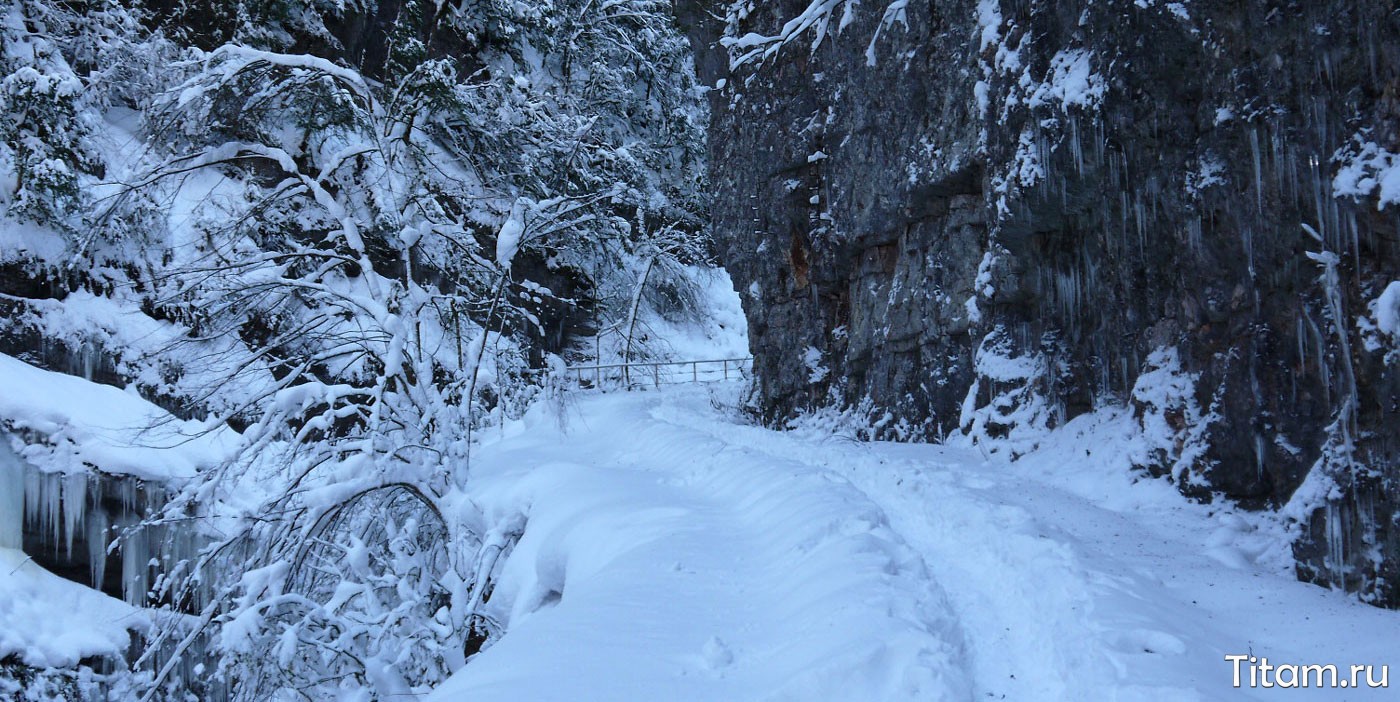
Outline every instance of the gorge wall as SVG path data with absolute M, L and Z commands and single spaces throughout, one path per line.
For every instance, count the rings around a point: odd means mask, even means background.
M 1400 13 L 1390 0 L 1189 2 L 1150 0 L 893 0 L 752 0 L 678 3 L 702 82 L 712 86 L 710 143 L 714 230 L 720 257 L 745 301 L 763 418 L 778 423 L 804 408 L 835 405 L 867 412 L 880 436 L 930 440 L 959 433 L 1011 455 L 1028 449 L 1038 432 L 1103 405 L 1131 406 L 1150 448 L 1137 462 L 1196 497 L 1221 495 L 1255 507 L 1282 509 L 1299 525 L 1295 548 L 1301 578 L 1358 592 L 1377 605 L 1400 606 L 1400 222 Z

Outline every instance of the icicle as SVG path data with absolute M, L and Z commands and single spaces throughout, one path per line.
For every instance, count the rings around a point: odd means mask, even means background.
M 1188 243 L 1189 249 L 1198 256 L 1202 250 L 1202 222 L 1199 216 L 1190 220 L 1187 225 Z
M 58 549 L 62 539 L 62 475 L 32 469 L 25 471 L 25 522 L 28 529 L 39 532 L 39 542 L 45 546 L 52 546 L 54 555 L 58 555 Z
M 1252 282 L 1256 278 L 1255 265 L 1255 261 L 1252 230 L 1248 225 L 1242 228 L 1243 245 L 1248 273 Z
M 1301 372 L 1306 372 L 1306 333 L 1301 312 L 1296 321 L 1295 337 L 1297 349 L 1298 366 Z
M 1256 431 L 1254 435 L 1254 450 L 1256 466 L 1256 478 L 1263 481 L 1265 474 L 1265 463 L 1266 449 L 1265 438 L 1261 432 Z
M 1078 132 L 1078 124 L 1079 120 L 1076 118 L 1069 119 L 1070 133 L 1070 142 L 1073 159 L 1077 175 L 1082 176 L 1084 169 L 1084 159 L 1082 142 Z
M 1361 270 L 1360 237 L 1358 224 L 1354 212 L 1348 210 L 1345 215 L 1346 219 L 1344 229 L 1349 235 L 1349 241 L 1353 255 L 1354 266 L 1356 270 Z M 1334 202 L 1334 211 L 1336 210 Z
M 124 600 L 134 606 L 145 606 L 148 589 L 148 577 L 150 556 L 147 535 L 144 530 L 138 526 L 127 530 L 122 539 L 121 549 L 122 557 L 122 587 Z
M 88 340 L 83 342 L 79 350 L 79 356 L 82 372 L 82 376 L 85 380 L 92 381 L 94 377 L 97 363 L 97 347 L 92 341 Z
M 143 515 L 137 504 L 137 487 L 134 480 L 123 480 L 119 482 L 119 490 L 123 512 L 126 513 L 134 513 L 138 515 Z
M 96 589 L 101 589 L 105 576 L 108 542 L 107 538 L 110 526 L 108 516 L 105 510 L 96 508 L 86 521 L 86 537 L 89 559 L 89 568 L 92 586 Z
M 42 475 L 35 470 L 26 470 L 24 474 L 24 487 L 22 496 L 24 501 L 24 524 L 27 528 L 40 522 L 40 497 Z
M 1325 510 L 1327 525 L 1328 567 L 1334 578 L 1332 586 L 1345 588 L 1345 557 L 1346 521 L 1343 512 L 1345 506 L 1337 502 L 1329 500 Z
M 1138 251 L 1137 252 L 1139 257 L 1143 256 L 1145 248 L 1145 215 L 1140 193 L 1134 193 L 1132 205 L 1132 218 L 1137 236 Z
M 61 499 L 63 515 L 63 534 L 66 558 L 71 559 L 75 537 L 78 531 L 83 525 L 87 504 L 87 496 L 88 476 L 86 472 L 75 472 L 62 476 L 62 490 Z
M 1262 169 L 1258 130 L 1258 128 L 1249 130 L 1249 135 L 1253 166 L 1254 188 L 1256 196 L 1257 211 L 1262 214 Z
M 21 549 L 23 540 L 25 475 L 20 459 L 10 447 L 8 434 L 0 433 L 0 548 Z

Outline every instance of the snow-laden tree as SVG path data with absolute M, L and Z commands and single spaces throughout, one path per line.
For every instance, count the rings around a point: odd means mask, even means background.
M 478 610 L 490 594 L 491 574 L 523 526 L 518 517 L 486 521 L 469 507 L 472 434 L 520 413 L 549 383 L 558 355 L 598 328 L 634 329 L 643 291 L 671 285 L 676 263 L 704 258 L 700 105 L 683 41 L 670 26 L 668 3 L 658 0 L 515 2 L 259 0 L 217 3 L 22 0 L 5 5 L 3 194 L 6 221 L 30 220 L 62 234 L 72 270 L 87 268 L 98 244 L 107 260 L 93 295 L 118 295 L 158 329 L 123 367 L 135 384 L 182 414 L 238 429 L 243 442 L 233 460 L 191 482 L 157 519 L 198 525 L 210 542 L 201 555 L 158 579 L 151 601 L 182 610 L 147 648 L 151 699 L 223 678 L 238 699 L 337 699 L 351 689 L 381 700 L 430 688 L 501 631 Z
M 4 41 L 0 53 L 0 204 L 9 216 L 64 228 L 73 228 L 80 205 L 79 177 L 84 174 L 101 175 L 103 164 L 92 137 L 94 126 L 83 109 L 86 105 L 85 83 L 63 53 L 62 37 L 100 37 L 109 18 L 99 11 L 88 17 L 56 3 L 21 1 L 6 3 L 2 8 Z
M 317 700 L 364 688 L 377 700 L 426 690 L 497 632 L 475 609 L 489 594 L 491 569 L 521 524 L 464 521 L 459 504 L 468 491 L 473 430 L 519 412 L 548 380 L 542 357 L 562 311 L 590 302 L 598 316 L 636 315 L 634 300 L 601 292 L 644 282 L 656 262 L 701 256 L 697 98 L 664 2 L 561 2 L 523 11 L 516 5 L 404 3 L 389 21 L 375 8 L 383 33 L 364 39 L 320 31 L 347 23 L 355 8 L 277 5 L 282 21 L 237 20 L 231 43 L 189 51 L 145 112 L 154 153 L 113 206 L 142 193 L 163 192 L 186 217 L 158 283 L 161 307 L 190 326 L 193 349 L 214 338 L 239 338 L 207 359 L 224 372 L 199 402 L 217 408 L 220 394 L 241 398 L 219 415 L 243 430 L 244 447 L 226 469 L 205 474 L 168 512 L 216 517 L 220 534 L 187 580 L 168 579 L 172 601 L 191 601 L 180 588 L 217 582 L 195 626 L 178 633 L 182 650 L 209 636 L 238 698 L 264 700 L 297 691 Z M 466 59 L 433 51 L 439 41 L 476 48 Z M 298 31 L 306 31 L 323 54 L 296 52 Z M 356 41 L 383 45 L 378 59 L 346 49 Z M 258 567 L 238 579 L 229 578 L 229 560 Z M 158 682 L 170 686 L 179 656 L 162 669 Z

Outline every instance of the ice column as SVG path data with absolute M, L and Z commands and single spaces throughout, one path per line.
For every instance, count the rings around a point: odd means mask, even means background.
M 24 500 L 24 473 L 21 460 L 11 448 L 8 434 L 0 431 L 0 548 L 21 549 L 23 540 Z

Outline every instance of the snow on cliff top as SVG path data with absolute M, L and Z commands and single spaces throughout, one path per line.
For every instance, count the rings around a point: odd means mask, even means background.
M 19 431 L 32 431 L 45 436 L 48 443 L 25 446 L 20 455 L 44 470 L 68 472 L 92 466 L 106 472 L 153 480 L 190 477 L 198 470 L 226 459 L 239 437 L 225 427 L 206 432 L 199 422 L 180 420 L 132 392 L 32 366 L 11 356 L 0 354 L 0 426 Z

